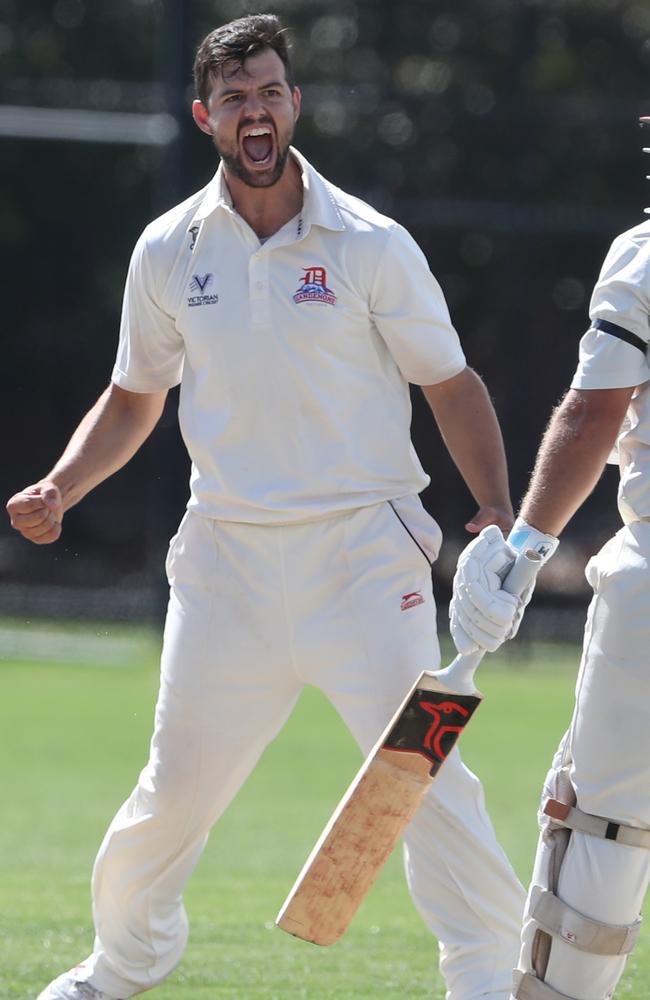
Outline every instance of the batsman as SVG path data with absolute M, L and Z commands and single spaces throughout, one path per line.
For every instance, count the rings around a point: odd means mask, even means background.
M 149 225 L 136 245 L 127 279 L 119 346 L 110 384 L 80 425 L 61 458 L 45 477 L 15 495 L 7 504 L 14 528 L 39 545 L 60 537 L 64 512 L 130 459 L 157 423 L 168 389 L 180 383 L 180 426 L 193 463 L 188 509 L 168 552 L 170 598 L 164 636 L 160 684 L 150 756 L 134 789 L 111 823 L 97 856 L 92 881 L 95 942 L 89 958 L 45 987 L 38 1000 L 123 1000 L 160 984 L 181 959 L 189 933 L 182 892 L 213 827 L 286 719 L 307 682 L 324 691 L 367 754 L 417 676 L 440 665 L 430 568 L 441 543 L 440 531 L 417 497 L 429 481 L 411 445 L 409 383 L 419 385 L 478 506 L 470 531 L 492 523 L 508 530 L 513 520 L 500 430 L 484 384 L 468 366 L 438 284 L 417 244 L 402 227 L 327 181 L 291 143 L 301 107 L 283 28 L 273 15 L 252 15 L 216 29 L 205 38 L 196 55 L 194 120 L 213 144 L 222 164 L 206 187 Z M 449 1000 L 507 1000 L 525 894 L 498 843 L 485 809 L 481 785 L 454 750 L 406 836 L 408 882 L 416 906 L 441 944 L 441 966 Z
M 561 531 L 595 486 L 608 460 L 620 465 L 618 508 L 624 525 L 587 564 L 586 577 L 594 592 L 586 622 L 573 718 L 546 777 L 540 809 L 541 833 L 525 912 L 520 959 L 514 975 L 513 1000 L 610 1000 L 639 934 L 640 913 L 650 877 L 650 532 L 650 226 L 649 220 L 615 238 L 603 264 L 590 304 L 590 324 L 580 343 L 578 365 L 569 390 L 551 418 L 518 519 L 506 542 L 496 528 L 487 528 L 462 554 L 456 574 L 451 611 L 451 630 L 461 651 L 493 649 L 516 632 L 532 587 L 519 607 L 500 589 L 498 573 L 522 547 L 535 547 L 547 559 L 554 554 Z

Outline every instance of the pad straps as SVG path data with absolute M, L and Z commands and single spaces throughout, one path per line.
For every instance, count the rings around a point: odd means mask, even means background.
M 513 974 L 513 989 L 512 996 L 513 1000 L 572 1000 L 574 999 L 557 991 L 531 974 L 523 973 L 519 970 L 515 970 Z
M 650 830 L 637 828 L 619 823 L 586 813 L 574 806 L 570 806 L 555 799 L 549 798 L 544 805 L 543 812 L 554 820 L 567 828 L 629 846 L 650 849 Z

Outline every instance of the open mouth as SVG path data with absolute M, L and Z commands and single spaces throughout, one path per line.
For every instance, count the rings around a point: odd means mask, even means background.
M 248 162 L 255 168 L 264 168 L 269 166 L 273 160 L 274 148 L 273 134 L 269 126 L 260 126 L 245 130 L 242 136 L 242 148 Z

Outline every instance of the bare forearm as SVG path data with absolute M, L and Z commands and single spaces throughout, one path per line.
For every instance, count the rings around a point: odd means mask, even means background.
M 64 511 L 75 505 L 91 490 L 128 462 L 152 431 L 161 414 L 166 393 L 139 395 L 128 393 L 111 384 L 79 424 L 62 455 L 52 470 L 44 479 L 55 484 L 60 490 Z
M 132 393 L 111 384 L 82 420 L 58 462 L 47 476 L 13 495 L 6 506 L 12 527 L 30 542 L 41 545 L 55 542 L 61 535 L 64 513 L 97 485 L 126 463 L 149 435 L 161 415 L 167 391 L 144 394 Z
M 570 390 L 554 413 L 542 441 L 529 487 L 521 508 L 522 518 L 542 532 L 557 536 L 593 490 L 601 476 L 609 454 L 614 444 L 633 389 L 616 390 Z
M 483 382 L 473 370 L 467 368 L 459 375 L 438 386 L 422 387 L 431 408 L 447 448 L 477 504 L 482 508 L 493 508 L 501 513 L 493 521 L 508 531 L 512 522 L 512 508 L 510 499 L 506 459 L 502 436 L 495 412 Z

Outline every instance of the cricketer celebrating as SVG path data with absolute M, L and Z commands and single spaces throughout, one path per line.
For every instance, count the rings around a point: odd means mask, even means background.
M 222 163 L 208 186 L 148 226 L 134 250 L 126 285 L 119 346 L 111 384 L 84 418 L 52 472 L 8 501 L 12 526 L 37 544 L 58 539 L 64 512 L 129 460 L 154 428 L 169 388 L 180 383 L 180 425 L 193 465 L 188 510 L 170 547 L 166 566 L 171 589 L 150 758 L 132 794 L 113 820 L 97 855 L 92 883 L 96 939 L 91 957 L 47 986 L 38 1000 L 123 1000 L 153 987 L 169 974 L 183 954 L 189 929 L 181 895 L 212 827 L 283 724 L 307 681 L 326 693 L 366 754 L 417 675 L 440 664 L 429 566 L 440 548 L 440 531 L 417 497 L 428 481 L 410 442 L 409 382 L 421 385 L 452 455 L 479 506 L 473 529 L 492 523 L 508 530 L 512 520 L 501 434 L 484 385 L 466 363 L 441 292 L 415 242 L 401 227 L 328 183 L 290 144 L 300 107 L 284 34 L 275 16 L 255 14 L 208 34 L 196 54 L 194 120 L 215 144 Z M 454 752 L 406 836 L 406 873 L 415 904 L 439 941 L 448 1000 L 507 1000 L 525 895 L 495 838 L 478 781 Z
M 650 221 L 616 237 L 605 259 L 590 305 L 591 325 L 581 341 L 578 366 L 569 390 L 554 414 L 542 442 L 528 492 L 507 544 L 496 528 L 487 528 L 462 554 L 456 574 L 451 612 L 452 633 L 463 652 L 479 647 L 493 649 L 516 631 L 525 604 L 499 590 L 498 574 L 520 548 L 535 547 L 548 559 L 557 547 L 560 532 L 597 483 L 608 457 L 620 465 L 618 505 L 624 525 L 587 564 L 586 576 L 595 593 L 588 612 L 573 718 L 546 778 L 540 810 L 541 832 L 522 932 L 522 947 L 512 995 L 515 1000 L 610 1000 L 638 935 L 641 909 L 650 876 L 650 730 L 648 726 L 650 621 L 650 374 L 647 349 L 650 336 Z

